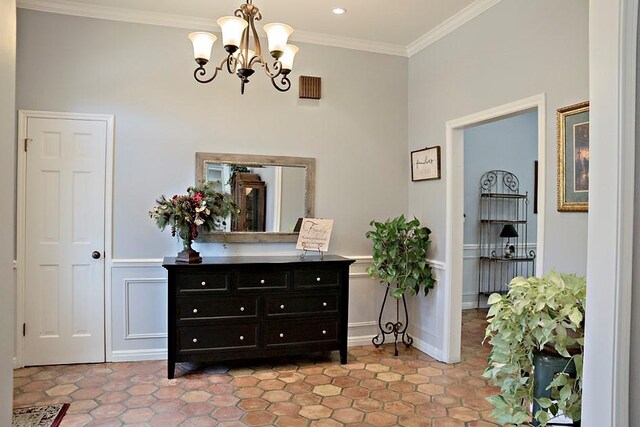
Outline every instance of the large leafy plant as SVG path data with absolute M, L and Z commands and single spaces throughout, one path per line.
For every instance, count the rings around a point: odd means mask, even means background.
M 586 298 L 586 279 L 575 275 L 552 272 L 543 277 L 516 278 L 511 281 L 507 295 L 493 294 L 489 299 L 488 325 L 485 337 L 492 346 L 488 367 L 484 373 L 484 377 L 492 380 L 501 390 L 499 395 L 487 398 L 494 407 L 491 415 L 502 425 L 520 425 L 529 421 L 533 417 L 542 426 L 546 426 L 550 419 L 561 412 L 575 421 L 580 420 L 582 383 L 582 359 L 584 340 L 583 326 Z M 534 400 L 533 368 L 534 353 L 543 351 L 567 358 L 567 368 L 572 360 L 578 374 L 573 378 L 565 370 L 556 375 L 547 390 L 550 390 L 552 399 L 546 398 L 535 399 L 542 409 L 531 415 L 529 409 Z
M 373 241 L 373 264 L 367 268 L 367 272 L 370 276 L 378 278 L 383 285 L 395 285 L 391 292 L 393 297 L 400 298 L 407 292 L 412 295 L 417 295 L 422 287 L 425 297 L 435 284 L 435 279 L 431 268 L 427 261 L 427 253 L 430 246 L 430 230 L 426 227 L 421 227 L 418 218 L 407 222 L 403 214 L 400 217 L 383 222 L 371 221 L 370 225 L 375 229 L 367 232 L 366 237 Z

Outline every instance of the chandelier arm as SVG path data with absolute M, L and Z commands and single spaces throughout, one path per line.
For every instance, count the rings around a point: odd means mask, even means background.
M 210 78 L 206 79 L 202 78 L 206 75 L 206 70 L 203 65 L 199 65 L 194 71 L 194 78 L 200 83 L 206 84 L 212 82 L 223 68 L 226 61 L 230 74 L 232 72 L 229 68 L 229 59 L 231 56 L 230 54 L 229 57 L 224 59 L 219 66 L 215 67 L 213 74 Z
M 236 58 L 234 58 L 230 53 L 226 59 L 225 58 L 227 70 L 230 74 L 235 74 L 235 73 L 237 69 L 238 62 Z
M 255 14 L 249 22 L 251 31 L 253 35 L 254 44 L 255 52 L 258 57 L 262 58 L 262 54 L 260 40 L 255 25 L 255 21 L 260 21 L 262 18 L 261 14 L 257 9 Z
M 272 78 L 271 79 L 273 85 L 277 90 L 281 92 L 285 92 L 289 90 L 291 86 L 291 83 L 287 75 L 283 75 L 282 78 L 278 84 L 277 79 L 278 75 Z M 281 86 L 278 85 L 280 84 Z
M 274 79 L 281 75 L 282 73 L 282 63 L 278 60 L 276 60 L 273 65 L 271 70 L 270 68 L 268 64 L 269 63 L 263 62 L 261 63 L 262 67 L 263 67 L 265 72 L 269 78 Z

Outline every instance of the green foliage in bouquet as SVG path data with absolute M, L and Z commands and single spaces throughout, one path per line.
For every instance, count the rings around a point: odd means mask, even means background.
M 406 291 L 411 295 L 417 295 L 422 287 L 425 297 L 435 284 L 432 269 L 427 260 L 427 253 L 430 246 L 430 230 L 426 227 L 421 227 L 418 219 L 407 221 L 403 214 L 400 217 L 383 222 L 371 221 L 370 225 L 376 228 L 366 233 L 366 237 L 373 241 L 373 264 L 367 268 L 367 273 L 371 276 L 379 279 L 382 284 L 387 285 L 395 284 L 395 288 L 390 292 L 394 298 L 401 298 Z
M 238 215 L 238 208 L 233 202 L 231 195 L 227 193 L 222 193 L 214 190 L 212 182 L 202 182 L 192 187 L 188 187 L 186 195 L 175 195 L 169 200 L 163 195 L 156 200 L 156 206 L 149 212 L 150 218 L 154 220 L 159 228 L 163 230 L 167 227 L 171 228 L 172 237 L 177 235 L 186 242 L 190 242 L 198 236 L 198 227 L 206 231 L 212 231 L 217 230 L 222 226 L 226 225 L 226 219 Z

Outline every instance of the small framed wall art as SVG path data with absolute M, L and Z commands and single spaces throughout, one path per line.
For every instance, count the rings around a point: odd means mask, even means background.
M 411 169 L 412 181 L 419 181 L 439 179 L 441 178 L 441 146 L 436 146 L 434 147 L 429 147 L 411 152 Z
M 589 102 L 581 103 L 557 109 L 558 173 L 557 180 L 558 212 L 588 212 L 589 176 Z

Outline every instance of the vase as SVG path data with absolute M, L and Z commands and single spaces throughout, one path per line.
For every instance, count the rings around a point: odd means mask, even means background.
M 178 233 L 183 242 L 183 250 L 180 252 L 178 254 L 175 261 L 178 263 L 184 263 L 195 264 L 203 262 L 199 252 L 195 251 L 191 246 L 195 237 L 197 237 L 197 226 L 192 225 L 187 229 L 182 230 Z

